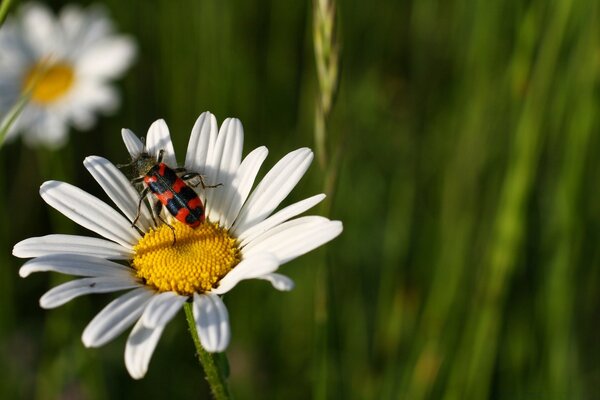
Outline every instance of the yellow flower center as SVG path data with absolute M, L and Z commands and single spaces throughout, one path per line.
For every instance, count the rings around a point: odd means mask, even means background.
M 23 86 L 23 91 L 31 90 L 31 100 L 37 103 L 44 104 L 50 104 L 66 94 L 73 85 L 75 73 L 72 67 L 65 63 L 57 63 L 49 66 L 46 62 L 41 62 L 34 65 L 25 75 Z
M 220 279 L 238 264 L 241 256 L 237 241 L 229 235 L 228 231 L 211 222 L 207 221 L 195 229 L 178 222 L 174 223 L 176 242 L 173 243 L 173 230 L 167 225 L 162 225 L 146 234 L 134 247 L 135 255 L 132 262 L 133 267 L 137 272 L 137 276 L 143 279 L 147 285 L 153 287 L 160 292 L 169 291 L 174 291 L 182 295 L 191 295 L 196 292 L 201 293 L 205 292 L 216 286 Z

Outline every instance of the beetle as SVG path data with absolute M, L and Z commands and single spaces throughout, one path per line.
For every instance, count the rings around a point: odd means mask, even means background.
M 152 193 L 156 198 L 153 209 L 157 217 L 164 223 L 170 227 L 174 235 L 174 244 L 176 240 L 174 227 L 167 223 L 160 215 L 163 206 L 177 220 L 193 228 L 197 227 L 205 221 L 205 208 L 199 196 L 192 188 L 201 184 L 203 189 L 221 186 L 221 184 L 211 186 L 205 184 L 201 175 L 195 172 L 189 172 L 184 168 L 172 168 L 162 162 L 164 150 L 159 151 L 158 158 L 153 157 L 145 150 L 128 165 L 133 167 L 138 176 L 130 181 L 135 184 L 144 183 L 144 188 L 141 192 L 136 216 L 132 223 L 134 227 L 140 216 L 142 204 L 148 193 Z M 185 182 L 198 177 L 199 182 L 195 184 Z M 184 174 L 179 176 L 180 172 Z

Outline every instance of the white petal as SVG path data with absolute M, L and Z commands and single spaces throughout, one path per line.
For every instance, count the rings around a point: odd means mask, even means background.
M 149 154 L 153 155 L 154 157 L 158 158 L 160 151 L 164 151 L 162 161 L 172 168 L 176 168 L 177 164 L 175 154 L 168 127 L 166 123 L 163 119 L 159 119 L 152 124 L 149 129 L 146 140 L 146 146 Z
M 24 278 L 35 272 L 44 272 L 51 271 L 70 275 L 96 277 L 121 277 L 125 279 L 133 273 L 133 269 L 114 262 L 92 256 L 75 254 L 51 254 L 35 258 L 26 262 L 19 270 L 19 275 Z
M 241 123 L 238 119 L 232 118 L 228 118 L 223 122 L 217 138 L 214 151 L 208 157 L 206 174 L 209 180 L 208 185 L 222 184 L 221 186 L 207 190 L 206 195 L 207 217 L 213 221 L 219 221 L 222 216 L 221 212 L 227 206 L 223 204 L 229 196 L 230 191 L 233 190 L 231 183 L 237 170 L 240 166 L 243 144 L 243 128 Z
M 338 236 L 343 230 L 341 221 L 331 221 L 324 217 L 312 216 L 307 216 L 286 222 L 264 233 L 248 244 L 242 250 L 243 257 L 250 257 L 251 255 L 267 251 L 275 255 L 281 264 L 285 263 L 320 246 Z
M 84 79 L 112 79 L 121 76 L 124 72 L 131 64 L 135 56 L 136 50 L 135 42 L 131 38 L 124 36 L 113 36 L 101 39 L 85 50 L 81 57 L 77 62 L 77 67 L 78 73 L 82 74 Z
M 154 328 L 166 325 L 181 308 L 188 298 L 187 296 L 181 296 L 174 292 L 164 292 L 154 296 L 147 306 L 141 319 L 146 327 L 150 328 Z
M 127 149 L 133 159 L 137 158 L 144 150 L 144 145 L 137 136 L 131 130 L 127 129 L 122 129 L 121 134 L 122 132 L 122 138 Z
M 250 227 L 246 230 L 241 232 L 236 232 L 241 246 L 243 246 L 254 239 L 259 235 L 289 219 L 294 217 L 308 210 L 320 202 L 326 197 L 325 194 L 319 194 L 288 206 L 259 223 Z
M 90 129 L 96 121 L 96 110 L 108 114 L 114 113 L 119 108 L 120 98 L 118 91 L 113 86 L 106 82 L 81 80 L 76 82 L 73 86 L 69 95 L 71 99 L 68 104 L 65 104 L 64 111 L 80 129 Z
M 146 304 L 150 299 L 154 293 L 145 288 L 139 288 L 131 291 L 121 296 L 110 303 L 87 325 L 82 335 L 82 341 L 86 347 L 99 347 L 116 337 L 131 325 L 143 312 Z
M 140 212 L 136 225 L 146 232 L 148 231 L 151 226 L 152 218 L 148 209 L 143 203 L 138 209 L 140 195 L 130 182 L 111 162 L 104 158 L 96 156 L 89 156 L 84 161 L 84 165 L 106 193 L 120 210 L 126 215 L 129 220 L 133 222 L 139 210 Z
M 62 305 L 79 296 L 92 293 L 106 293 L 135 288 L 141 285 L 132 278 L 124 279 L 121 277 L 94 277 L 92 278 L 85 278 L 71 281 L 60 285 L 53 288 L 44 294 L 40 299 L 40 306 L 47 309 L 54 308 Z
M 28 3 L 23 6 L 20 11 L 22 12 L 21 21 L 23 26 L 22 31 L 27 39 L 27 43 L 35 50 L 35 56 L 43 56 L 51 54 L 59 57 L 63 54 L 56 54 L 60 49 L 60 43 L 57 43 L 57 39 L 60 39 L 57 28 L 57 21 L 49 8 L 44 5 L 37 3 Z
M 208 155 L 213 151 L 218 131 L 217 122 L 215 116 L 209 112 L 203 112 L 198 118 L 193 126 L 187 150 L 185 162 L 185 167 L 187 170 L 202 174 L 205 174 L 206 164 Z
M 50 205 L 78 224 L 97 233 L 102 236 L 108 239 L 118 243 L 127 248 L 131 248 L 139 239 L 139 235 L 135 229 L 131 227 L 131 223 L 112 208 L 97 198 L 76 187 L 64 182 L 52 181 L 47 181 L 40 187 L 40 193 L 43 199 Z
M 241 232 L 258 223 L 268 217 L 271 213 L 291 191 L 302 177 L 308 168 L 313 158 L 313 154 L 311 150 L 307 148 L 301 148 L 286 155 L 270 170 L 252 193 L 241 211 L 232 228 L 234 233 Z
M 219 296 L 212 294 L 207 294 L 199 295 L 194 293 L 193 311 L 197 330 L 203 348 L 209 352 L 221 352 L 225 350 L 230 340 L 230 329 L 227 309 Z
M 38 146 L 41 144 L 52 149 L 56 149 L 61 147 L 66 143 L 67 139 L 68 128 L 64 113 L 53 112 L 50 108 L 48 109 L 41 109 L 36 115 L 35 119 L 32 118 L 27 125 L 23 124 L 22 129 L 24 141 L 29 145 L 34 146 Z M 32 105 L 31 102 L 26 110 Z
M 104 239 L 90 237 L 71 235 L 53 234 L 40 237 L 35 237 L 26 239 L 16 244 L 13 249 L 13 255 L 22 258 L 30 258 L 53 254 L 75 254 L 86 255 L 108 259 L 118 259 L 122 260 L 131 258 L 133 251 L 118 244 Z
M 256 254 L 251 257 L 246 258 L 233 268 L 226 276 L 221 279 L 217 288 L 211 290 L 211 293 L 219 294 L 223 294 L 229 291 L 242 280 L 257 278 L 272 272 L 276 271 L 279 266 L 278 260 L 268 252 Z
M 271 273 L 256 278 L 261 279 L 269 281 L 275 289 L 282 291 L 289 291 L 293 289 L 295 285 L 293 281 L 288 277 L 281 274 L 275 273 Z
M 125 350 L 125 363 L 128 371 L 132 378 L 136 379 L 140 379 L 144 377 L 147 371 L 150 360 L 164 329 L 164 325 L 156 328 L 149 328 L 145 326 L 140 318 L 132 330 L 128 338 Z
M 227 229 L 230 228 L 238 214 L 251 189 L 257 174 L 268 153 L 267 147 L 262 146 L 251 152 L 243 161 L 237 171 L 228 189 L 228 193 L 224 194 L 222 204 L 218 204 L 221 210 L 221 225 Z
M 63 32 L 65 36 L 64 40 L 69 42 L 69 52 L 73 59 L 77 59 L 83 51 L 90 48 L 101 39 L 111 34 L 113 30 L 112 22 L 107 15 L 107 10 L 101 4 L 95 4 L 87 7 L 85 10 L 79 5 L 70 3 L 61 8 L 59 17 Z

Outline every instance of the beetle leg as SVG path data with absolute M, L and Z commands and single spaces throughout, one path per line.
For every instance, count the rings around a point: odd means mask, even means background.
M 141 212 L 141 208 L 143 201 L 145 198 L 149 190 L 149 189 L 147 186 L 142 192 L 139 199 L 136 216 L 132 222 L 132 226 L 133 228 L 136 224 L 140 216 Z
M 210 188 L 215 188 L 224 185 L 221 183 L 214 185 L 206 185 L 205 183 L 202 175 L 198 173 L 194 172 L 190 172 L 181 176 L 181 180 L 188 181 L 192 179 L 197 178 L 199 179 L 199 182 L 194 184 L 195 183 L 189 183 L 191 187 L 196 187 L 199 185 L 201 185 L 203 189 Z
M 146 176 L 138 176 L 140 177 L 133 178 L 130 182 L 133 184 L 137 184 L 143 182 L 143 181 L 145 177 Z
M 154 205 L 154 212 L 159 220 L 170 228 L 173 234 L 173 241 L 172 245 L 176 245 L 176 237 L 175 228 L 164 219 L 160 214 L 162 210 L 162 206 L 163 206 L 161 202 L 157 200 Z

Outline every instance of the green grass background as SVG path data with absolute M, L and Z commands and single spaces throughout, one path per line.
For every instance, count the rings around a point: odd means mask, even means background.
M 338 24 L 341 43 L 341 81 L 329 126 L 329 145 L 342 153 L 336 196 L 330 196 L 330 218 L 343 220 L 344 232 L 334 242 L 281 268 L 298 283 L 294 291 L 281 294 L 262 281 L 245 282 L 225 297 L 234 334 L 228 352 L 231 366 L 230 384 L 236 399 L 600 399 L 600 137 L 599 132 L 600 4 L 592 0 L 454 0 L 376 1 L 339 1 Z M 108 201 L 81 163 L 88 154 L 102 155 L 119 164 L 129 160 L 119 134 L 124 126 L 143 136 L 153 120 L 166 118 L 178 153 L 183 155 L 192 124 L 202 111 L 211 110 L 220 121 L 229 116 L 241 118 L 245 129 L 245 153 L 262 144 L 271 150 L 261 174 L 287 152 L 302 146 L 314 147 L 313 133 L 316 81 L 312 43 L 312 3 L 308 1 L 126 1 L 105 1 L 120 30 L 138 38 L 138 61 L 120 83 L 123 107 L 89 132 L 72 132 L 68 146 L 56 151 L 26 148 L 19 140 L 5 145 L 0 151 L 0 399 L 93 399 L 210 398 L 181 313 L 166 329 L 143 381 L 131 380 L 122 362 L 126 334 L 99 349 L 84 349 L 79 336 L 87 323 L 113 297 L 99 294 L 78 299 L 56 310 L 40 310 L 37 299 L 51 286 L 67 278 L 41 273 L 24 280 L 16 273 L 23 261 L 10 256 L 13 244 L 25 238 L 54 232 L 87 233 L 44 204 L 37 187 L 47 179 L 66 180 Z M 285 205 L 322 191 L 325 180 L 316 161 Z M 63 2 L 51 2 L 56 10 Z

